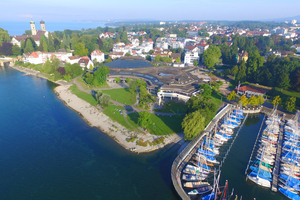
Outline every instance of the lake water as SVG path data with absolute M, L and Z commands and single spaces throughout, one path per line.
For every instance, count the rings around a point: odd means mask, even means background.
M 22 76 L 22 73 L 9 68 L 0 68 L 0 163 L 0 199 L 61 199 L 65 200 L 86 199 L 90 200 L 97 199 L 176 199 L 178 194 L 173 190 L 170 175 L 171 165 L 177 154 L 178 146 L 174 146 L 146 154 L 134 154 L 125 150 L 109 137 L 96 128 L 91 128 L 76 112 L 65 106 L 63 102 L 59 100 L 53 90 L 55 85 L 49 81 L 32 76 Z
M 127 200 L 138 199 L 154 200 L 180 199 L 172 185 L 170 173 L 172 163 L 177 155 L 179 147 L 175 145 L 147 154 L 135 154 L 127 151 L 108 136 L 96 128 L 92 128 L 75 112 L 66 106 L 56 95 L 53 90 L 56 85 L 46 80 L 32 76 L 22 76 L 22 73 L 7 67 L 0 67 L 0 181 L 0 199 L 11 200 L 25 199 L 36 200 L 45 199 L 79 200 L 122 199 Z M 238 197 L 243 196 L 243 200 L 253 200 L 254 196 L 258 200 L 282 200 L 286 198 L 278 192 L 274 193 L 245 180 L 244 172 L 264 115 L 259 115 L 255 117 L 249 117 L 236 140 L 222 168 L 221 185 L 225 184 L 225 180 L 229 180 L 229 193 L 233 187 Z
M 45 26 L 47 31 L 51 32 L 58 31 L 62 31 L 66 29 L 75 30 L 81 30 L 82 28 L 86 29 L 93 28 L 101 27 L 105 27 L 107 22 L 49 22 L 45 21 Z M 25 33 L 25 30 L 30 30 L 30 20 L 27 22 L 12 22 L 0 21 L 0 28 L 4 28 L 3 29 L 8 31 L 8 32 L 11 36 L 16 35 L 21 35 Z M 41 30 L 40 24 L 39 20 L 35 22 L 36 28 L 37 30 Z

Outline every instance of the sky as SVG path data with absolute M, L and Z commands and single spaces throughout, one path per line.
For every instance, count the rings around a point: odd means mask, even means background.
M 122 0 L 83 0 L 43 0 L 30 0 L 26 1 L 22 0 L 1 0 L 1 4 L 0 21 L 28 21 L 32 19 L 35 21 L 41 20 L 55 22 L 64 22 L 82 20 L 124 20 L 141 19 L 165 21 L 194 20 L 229 20 L 233 21 L 246 20 L 265 20 L 269 19 L 291 17 L 300 15 L 300 0 L 210 0 Z

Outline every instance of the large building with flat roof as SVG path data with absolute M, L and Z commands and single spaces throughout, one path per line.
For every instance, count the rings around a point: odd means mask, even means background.
M 106 64 L 104 64 L 110 68 L 121 68 L 119 69 L 126 68 L 124 69 L 133 68 L 140 68 L 153 67 L 153 65 L 143 59 L 144 58 L 138 57 L 133 57 L 127 56 L 129 57 L 122 57 L 116 60 Z

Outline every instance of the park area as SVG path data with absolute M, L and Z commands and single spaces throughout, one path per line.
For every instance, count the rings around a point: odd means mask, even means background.
M 108 95 L 112 98 L 111 99 L 123 104 L 128 105 L 134 105 L 132 104 L 136 103 L 136 93 L 137 92 L 131 93 L 128 88 L 119 88 L 121 89 L 104 90 L 102 90 L 103 93 Z

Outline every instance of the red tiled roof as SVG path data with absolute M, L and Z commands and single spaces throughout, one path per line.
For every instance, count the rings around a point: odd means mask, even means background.
M 185 49 L 192 50 L 196 48 L 195 46 L 187 45 L 185 48 Z
M 103 53 L 99 50 L 95 50 L 90 54 L 95 55 L 101 55 Z
M 243 85 L 245 86 L 241 86 L 239 89 L 239 91 L 244 92 L 246 91 L 250 91 L 258 93 L 265 94 L 268 90 L 260 88 L 255 88 L 248 85 Z M 234 88 L 237 90 L 238 88 L 239 87 Z

